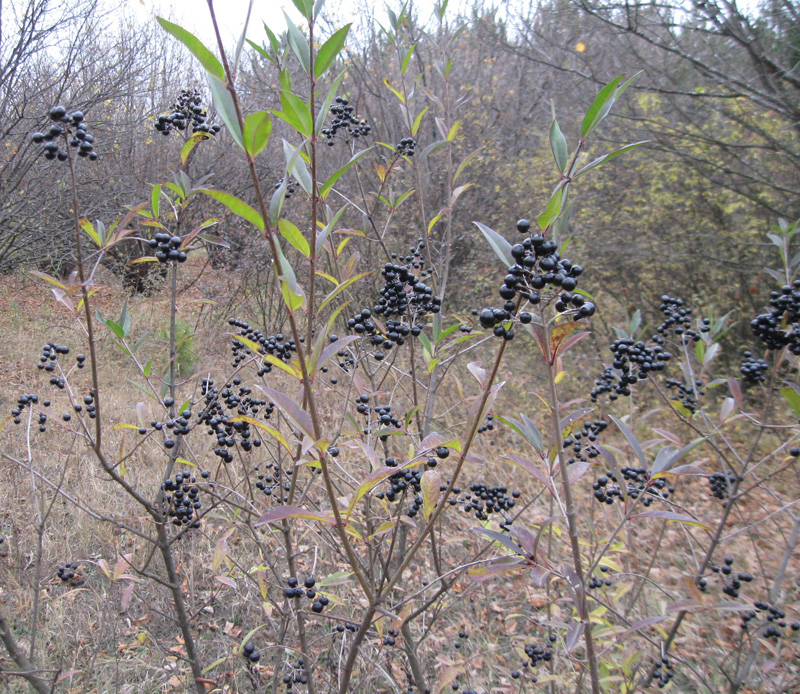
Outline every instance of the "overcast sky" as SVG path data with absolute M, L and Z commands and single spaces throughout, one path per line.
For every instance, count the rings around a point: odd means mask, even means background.
M 139 21 L 155 15 L 161 16 L 176 22 L 208 43 L 213 40 L 213 32 L 206 1 L 200 0 L 104 0 L 108 8 Z M 297 25 L 304 22 L 290 0 L 254 0 L 248 33 L 248 37 L 258 42 L 265 36 L 261 26 L 264 21 L 276 34 L 285 30 L 284 9 Z M 215 0 L 214 5 L 223 38 L 227 44 L 238 40 L 246 17 L 249 0 Z M 337 25 L 356 21 L 359 16 L 358 8 L 359 0 L 327 0 L 323 13 L 336 13 Z M 415 4 L 424 18 L 433 9 L 433 0 L 418 0 Z M 383 10 L 383 2 L 370 4 L 378 6 L 372 16 L 384 23 L 386 14 Z M 398 0 L 390 0 L 393 7 L 399 6 Z

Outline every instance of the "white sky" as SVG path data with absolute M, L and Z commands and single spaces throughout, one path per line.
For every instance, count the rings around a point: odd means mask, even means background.
M 214 43 L 213 31 L 206 1 L 202 0 L 104 0 L 106 6 L 123 16 L 132 17 L 135 21 L 158 15 L 175 22 L 199 37 L 205 44 Z M 285 30 L 284 9 L 296 24 L 305 23 L 290 0 L 254 0 L 247 37 L 259 43 L 266 38 L 262 28 L 263 21 L 278 35 Z M 228 45 L 238 40 L 246 17 L 249 0 L 215 0 L 214 5 L 223 40 Z M 358 0 L 328 0 L 322 10 L 323 14 L 335 13 L 336 26 L 359 20 Z M 417 0 L 416 5 L 423 17 L 433 9 L 433 0 Z M 385 13 L 382 2 L 368 4 L 379 7 L 372 16 L 385 25 Z M 390 5 L 396 9 L 400 4 L 400 0 L 390 0 Z

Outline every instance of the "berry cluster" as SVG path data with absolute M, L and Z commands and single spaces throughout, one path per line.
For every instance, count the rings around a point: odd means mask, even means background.
M 473 512 L 477 520 L 486 521 L 491 514 L 509 512 L 516 506 L 516 501 L 520 496 L 520 490 L 514 490 L 509 494 L 507 486 L 489 486 L 484 483 L 475 483 L 470 486 L 471 495 L 467 495 L 457 500 L 463 504 L 463 511 L 468 514 Z M 506 519 L 501 523 L 502 528 L 511 524 L 512 520 Z
M 203 132 L 211 134 L 217 134 L 221 128 L 218 124 L 208 125 L 207 120 L 207 111 L 202 105 L 202 100 L 198 89 L 189 90 L 184 88 L 173 105 L 171 115 L 159 115 L 154 127 L 157 131 L 166 136 L 174 130 L 183 131 L 191 124 L 192 132 Z
M 327 139 L 327 144 L 333 147 L 335 137 L 340 130 L 344 132 L 345 139 L 356 138 L 366 136 L 371 132 L 371 127 L 365 120 L 353 115 L 354 107 L 348 103 L 348 99 L 337 95 L 334 103 L 330 106 L 330 112 L 333 117 L 331 124 L 328 128 L 324 128 L 321 132 Z
M 555 307 L 558 312 L 572 311 L 575 320 L 592 317 L 597 307 L 582 295 L 574 292 L 578 284 L 578 278 L 583 272 L 582 266 L 575 264 L 568 258 L 561 258 L 557 243 L 552 240 L 545 240 L 541 234 L 530 234 L 530 221 L 521 218 L 516 225 L 518 231 L 526 236 L 522 243 L 513 245 L 510 252 L 515 264 L 509 267 L 498 294 L 505 302 L 503 309 L 487 308 L 480 311 L 479 318 L 481 326 L 486 329 L 493 328 L 495 336 L 513 339 L 513 332 L 506 330 L 502 323 L 511 319 L 516 311 L 516 305 L 513 300 L 519 296 L 532 306 L 555 299 Z M 532 319 L 531 313 L 524 311 L 519 314 L 520 323 L 530 323 Z M 549 294 L 541 296 L 548 287 Z
M 627 396 L 631 394 L 630 386 L 641 380 L 647 379 L 650 373 L 663 371 L 672 355 L 659 344 L 649 347 L 642 341 L 636 341 L 631 338 L 616 340 L 610 347 L 615 359 L 611 366 L 607 366 L 595 383 L 595 388 L 590 393 L 592 402 L 597 402 L 599 396 L 609 392 L 609 400 L 616 400 L 620 395 Z
M 609 577 L 603 578 L 596 575 L 591 577 L 587 585 L 588 589 L 596 589 L 604 587 L 612 586 L 612 581 Z M 609 567 L 603 565 L 599 567 L 601 572 L 606 573 L 609 571 Z
M 387 633 L 382 642 L 384 646 L 392 646 L 396 645 L 396 640 L 399 635 L 397 631 L 393 629 L 388 629 Z
M 620 471 L 627 484 L 626 491 L 629 498 L 636 500 L 640 495 L 644 495 L 642 502 L 644 506 L 650 506 L 655 499 L 668 499 L 675 490 L 673 486 L 668 486 L 666 481 L 663 477 L 651 481 L 649 474 L 645 468 L 622 467 Z M 593 483 L 594 497 L 599 503 L 613 504 L 615 500 L 623 498 L 622 491 L 613 471 L 608 471 Z
M 728 469 L 727 473 L 723 472 L 716 472 L 708 476 L 708 480 L 710 488 L 711 495 L 718 499 L 723 500 L 728 499 L 728 488 L 733 486 L 737 480 L 736 475 Z
M 695 389 L 690 385 L 676 379 L 671 378 L 667 378 L 664 382 L 667 388 L 678 391 L 672 399 L 682 404 L 689 412 L 694 413 L 698 408 L 697 398 L 705 394 L 702 381 L 695 379 Z
M 784 635 L 783 629 L 790 628 L 792 632 L 796 632 L 800 631 L 800 622 L 795 621 L 790 624 L 786 623 L 786 612 L 767 602 L 763 601 L 755 601 L 753 605 L 755 609 L 744 614 L 740 625 L 743 630 L 747 630 L 750 626 L 750 622 L 757 617 L 757 612 L 766 613 L 764 619 L 761 624 L 765 627 L 762 633 L 763 637 L 779 639 Z
M 462 645 L 462 642 L 464 642 L 468 639 L 470 634 L 466 630 L 462 628 L 458 634 L 458 640 L 453 644 L 455 649 L 460 649 Z
M 55 363 L 59 354 L 67 355 L 70 351 L 69 347 L 57 345 L 56 343 L 50 342 L 43 346 L 42 353 L 39 359 L 39 363 L 37 366 L 40 370 L 44 370 L 48 372 L 53 372 L 56 367 Z M 77 361 L 80 368 L 85 358 L 83 355 L 78 355 L 82 358 Z
M 239 328 L 238 334 L 260 345 L 259 354 L 263 355 L 270 354 L 288 363 L 296 349 L 296 345 L 293 338 L 286 340 L 282 333 L 266 336 L 259 331 L 251 327 L 245 322 L 230 318 L 229 325 Z M 234 359 L 232 364 L 235 368 L 244 360 L 253 356 L 252 350 L 240 341 L 234 338 L 231 347 Z M 260 364 L 257 375 L 261 376 L 272 371 L 272 365 L 265 361 Z M 303 338 L 299 338 L 302 343 Z
M 303 658 L 299 658 L 297 662 L 293 667 L 293 673 L 284 675 L 282 679 L 283 682 L 286 686 L 286 690 L 287 694 L 291 692 L 294 684 L 307 684 L 307 678 L 305 674 L 305 664 Z
M 398 320 L 387 320 L 385 335 L 372 319 L 372 311 L 368 309 L 363 309 L 360 314 L 348 320 L 348 328 L 357 334 L 370 335 L 370 344 L 377 348 L 389 350 L 395 345 L 400 346 L 405 343 L 405 339 L 413 330 Z M 372 356 L 379 361 L 386 358 L 382 351 L 376 351 Z M 415 334 L 419 334 L 420 329 L 415 327 Z
M 657 686 L 661 689 L 665 688 L 674 677 L 673 666 L 668 657 L 664 656 L 659 662 L 657 662 L 652 675 L 652 681 L 657 682 Z
M 243 657 L 247 659 L 248 664 L 253 664 L 257 663 L 260 659 L 260 654 L 252 643 L 248 642 L 248 643 L 244 645 L 241 652 L 242 652 Z
M 425 263 L 422 253 L 426 245 L 424 239 L 420 238 L 407 255 L 398 257 L 393 254 L 393 260 L 398 262 L 387 262 L 380 273 L 385 283 L 380 292 L 380 298 L 372 308 L 365 308 L 348 321 L 348 328 L 357 334 L 370 336 L 372 345 L 380 349 L 390 349 L 395 345 L 402 345 L 409 334 L 416 336 L 420 334 L 422 327 L 419 323 L 425 315 L 438 313 L 441 309 L 441 298 L 433 295 L 433 289 L 422 280 L 431 272 L 423 268 Z M 374 316 L 383 316 L 386 320 L 385 328 L 381 327 Z M 382 360 L 385 356 L 382 351 L 376 351 L 373 356 L 377 360 Z M 389 320 L 396 315 L 399 320 Z
M 154 237 L 148 240 L 148 246 L 153 249 L 157 249 L 155 255 L 156 259 L 161 263 L 166 263 L 172 261 L 182 263 L 187 260 L 187 252 L 181 249 L 182 239 L 176 235 L 174 236 L 167 233 L 157 233 Z
M 369 404 L 369 395 L 363 394 L 356 399 L 358 413 L 368 417 L 374 411 L 374 418 L 369 422 L 369 426 L 362 430 L 363 435 L 368 435 L 373 432 L 373 427 L 379 429 L 386 429 L 390 427 L 400 428 L 404 425 L 399 417 L 392 411 L 392 405 L 378 406 L 373 409 Z M 384 434 L 380 435 L 381 440 L 386 441 L 388 437 Z M 388 458 L 386 464 L 391 467 L 389 460 L 394 461 L 394 458 Z
M 160 487 L 165 493 L 164 501 L 168 508 L 167 515 L 171 518 L 174 525 L 184 525 L 194 528 L 200 528 L 200 521 L 194 517 L 200 510 L 202 505 L 199 499 L 199 489 L 195 477 L 185 473 L 178 472 L 173 480 L 168 478 Z M 210 474 L 206 471 L 202 471 L 202 477 L 207 479 Z
M 33 143 L 43 144 L 43 154 L 46 159 L 53 160 L 66 161 L 69 156 L 66 149 L 61 149 L 56 141 L 61 137 L 71 147 L 77 149 L 77 155 L 83 158 L 87 157 L 92 161 L 97 160 L 97 154 L 94 150 L 94 137 L 88 130 L 84 120 L 84 114 L 78 110 L 69 115 L 63 106 L 54 106 L 49 113 L 49 117 L 54 123 L 46 133 L 37 132 L 32 135 Z
M 756 316 L 751 322 L 752 331 L 765 345 L 769 349 L 778 351 L 786 346 L 793 355 L 800 355 L 800 280 L 795 280 L 792 284 L 783 286 L 780 291 L 771 291 L 769 304 L 772 308 L 769 312 Z
M 248 452 L 261 446 L 261 439 L 253 434 L 251 424 L 246 421 L 229 421 L 237 415 L 256 417 L 263 409 L 263 418 L 268 421 L 274 411 L 274 404 L 266 399 L 250 397 L 252 389 L 241 386 L 241 378 L 235 377 L 220 391 L 209 377 L 202 380 L 201 393 L 204 398 L 204 408 L 198 417 L 199 423 L 208 426 L 207 435 L 216 437 L 217 447 L 213 453 L 225 463 L 233 462 L 233 456 L 230 450 L 238 444 L 244 452 Z
M 745 358 L 740 367 L 740 372 L 745 383 L 751 384 L 762 383 L 766 380 L 765 375 L 769 367 L 768 363 L 763 359 L 754 357 L 750 351 L 745 351 L 743 355 Z
M 408 514 L 411 518 L 416 515 L 423 502 L 421 495 L 421 480 L 423 471 L 419 469 L 414 470 L 400 470 L 389 477 L 387 481 L 389 486 L 388 492 L 379 492 L 375 495 L 379 499 L 385 499 L 390 502 L 393 502 L 406 491 L 415 495 L 412 506 L 408 510 Z M 389 467 L 395 467 L 397 464 L 393 458 L 388 458 L 385 463 Z
M 78 584 L 82 581 L 82 577 L 78 571 L 77 563 L 71 562 L 66 562 L 63 566 L 59 566 L 57 570 L 57 576 L 63 583 Z
M 303 586 L 299 586 L 297 578 L 291 576 L 287 581 L 287 588 L 284 589 L 284 594 L 286 598 L 291 599 L 301 598 L 305 595 L 310 600 L 312 600 L 311 610 L 315 613 L 321 613 L 329 603 L 329 599 L 325 596 L 317 594 L 314 588 L 317 580 L 313 577 L 309 577 L 305 578 Z
M 288 501 L 288 497 L 282 495 L 284 491 L 288 492 L 291 488 L 291 483 L 285 482 L 281 487 L 281 466 L 277 463 L 267 463 L 264 472 L 260 472 L 258 465 L 255 469 L 257 476 L 256 488 L 262 491 L 265 496 L 272 497 L 279 503 Z M 294 473 L 290 467 L 286 472 L 289 477 Z
M 665 320 L 657 330 L 659 336 L 671 334 L 681 336 L 683 344 L 700 341 L 700 333 L 710 332 L 710 318 L 703 319 L 698 332 L 691 328 L 691 317 L 693 309 L 685 306 L 684 300 L 666 295 L 662 295 L 660 309 L 665 316 Z
M 11 411 L 11 415 L 14 417 L 13 421 L 16 425 L 21 423 L 21 415 L 25 408 L 29 406 L 32 407 L 33 405 L 38 403 L 39 399 L 37 394 L 23 394 L 18 399 L 15 407 Z M 40 430 L 44 431 L 43 426 Z M 39 423 L 43 425 L 44 421 Z M 44 418 L 46 423 L 46 415 Z M 40 420 L 43 415 L 40 415 Z
M 595 444 L 597 438 L 608 426 L 608 422 L 601 420 L 585 421 L 581 430 L 574 433 L 564 439 L 563 444 L 564 449 L 571 447 L 572 456 L 568 460 L 568 465 L 577 461 L 581 461 L 585 462 L 598 456 L 599 452 Z
M 400 141 L 395 148 L 395 154 L 402 156 L 413 156 L 417 145 L 415 139 L 408 137 L 400 140 Z
M 540 662 L 549 662 L 553 657 L 552 647 L 547 644 L 543 645 L 539 645 L 535 643 L 531 643 L 524 646 L 524 651 L 529 660 L 524 664 L 528 666 L 528 661 L 533 668 L 537 667 Z M 549 639 L 550 643 L 554 643 L 556 639 L 555 634 L 550 634 Z

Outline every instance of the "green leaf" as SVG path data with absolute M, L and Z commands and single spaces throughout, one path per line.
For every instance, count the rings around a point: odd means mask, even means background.
M 232 195 L 226 192 L 207 189 L 198 189 L 198 192 L 206 194 L 220 202 L 227 207 L 230 211 L 255 225 L 262 233 L 265 229 L 265 224 L 259 213 L 243 201 Z
M 297 227 L 291 222 L 285 219 L 280 219 L 278 224 L 280 232 L 287 241 L 297 250 L 307 258 L 310 256 L 310 247 L 307 241 Z
M 550 130 L 550 142 L 551 148 L 556 165 L 560 173 L 564 172 L 567 166 L 568 160 L 568 148 L 566 140 L 554 116 Z
M 429 109 L 431 107 L 425 107 L 417 116 L 415 119 L 411 129 L 411 135 L 415 137 L 420 127 L 421 121 L 425 114 Z
M 100 236 L 91 223 L 87 218 L 82 218 L 79 223 L 81 227 L 84 231 L 94 242 L 98 247 L 102 247 L 103 243 Z
M 152 188 L 151 194 L 151 210 L 154 218 L 158 218 L 159 214 L 160 200 L 162 192 L 162 187 L 159 183 Z
M 649 142 L 649 140 L 645 140 L 630 144 L 612 152 L 601 156 L 584 166 L 572 176 L 573 180 L 577 178 L 582 174 L 597 166 L 618 156 L 626 152 Z
M 292 93 L 286 90 L 282 90 L 280 96 L 281 104 L 283 111 L 271 111 L 286 122 L 306 138 L 310 138 L 312 131 L 312 117 L 308 107 L 304 101 Z
M 310 20 L 312 19 L 313 6 L 314 6 L 313 0 L 292 0 L 293 4 L 305 19 Z
M 502 236 L 487 226 L 479 222 L 473 222 L 479 229 L 489 243 L 497 256 L 504 264 L 508 268 L 516 263 L 511 255 L 511 249 L 512 245 Z
M 638 72 L 623 84 L 620 83 L 624 75 L 620 75 L 601 90 L 588 110 L 584 118 L 581 128 L 581 136 L 583 140 L 590 135 L 607 116 L 616 100 L 639 74 Z
M 417 44 L 415 42 L 408 50 L 401 64 L 401 74 L 405 75 L 408 65 L 413 54 L 415 50 Z
M 284 11 L 284 15 L 287 26 L 287 34 L 289 44 L 298 59 L 302 68 L 306 74 L 310 74 L 310 52 L 308 42 L 305 37 Z
M 243 139 L 245 150 L 251 157 L 255 157 L 259 153 L 266 147 L 271 130 L 271 121 L 268 114 L 264 111 L 248 114 L 245 120 L 244 125 Z
M 199 39 L 189 32 L 181 27 L 166 20 L 161 17 L 156 17 L 157 20 L 161 27 L 171 34 L 187 47 L 190 51 L 200 62 L 209 74 L 224 82 L 225 78 L 224 68 L 216 57 Z
M 800 393 L 799 393 L 791 387 L 784 387 L 779 390 L 794 411 L 796 416 L 800 417 Z
M 315 78 L 319 79 L 330 67 L 343 48 L 349 32 L 351 24 L 347 24 L 332 35 L 320 48 L 317 54 L 314 70 Z
M 243 137 L 232 97 L 227 87 L 224 82 L 218 79 L 213 75 L 209 74 L 209 87 L 212 94 L 212 100 L 215 109 L 222 119 L 232 137 L 238 146 L 244 150 Z
M 330 176 L 319 190 L 319 197 L 325 199 L 335 183 L 361 158 L 374 148 L 370 147 L 357 153 L 342 167 Z
M 557 188 L 551 196 L 543 213 L 538 218 L 538 224 L 542 230 L 546 230 L 560 214 L 563 206 L 564 196 L 567 186 L 565 185 Z

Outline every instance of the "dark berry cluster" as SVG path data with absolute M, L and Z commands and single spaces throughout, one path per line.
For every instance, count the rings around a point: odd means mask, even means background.
M 286 687 L 287 694 L 293 691 L 293 684 L 307 684 L 307 678 L 305 674 L 305 663 L 303 658 L 299 658 L 296 664 L 292 666 L 293 672 L 283 676 L 282 680 Z
M 371 127 L 366 120 L 362 119 L 354 114 L 354 108 L 345 97 L 337 96 L 334 103 L 330 106 L 330 112 L 333 118 L 329 127 L 322 129 L 321 133 L 327 138 L 327 145 L 332 146 L 335 144 L 334 139 L 339 131 L 343 132 L 345 140 L 366 136 L 371 132 Z
M 202 506 L 199 496 L 200 490 L 197 484 L 196 478 L 188 473 L 176 473 L 175 480 L 168 479 L 161 485 L 161 489 L 165 492 L 164 501 L 167 507 L 167 515 L 171 518 L 174 525 L 184 525 L 193 528 L 200 528 L 200 521 L 196 517 L 199 513 Z M 202 474 L 204 478 L 208 478 L 208 474 L 205 470 Z
M 683 299 L 662 295 L 660 309 L 666 318 L 656 332 L 662 336 L 674 335 L 682 337 L 683 344 L 700 341 L 700 333 L 710 332 L 710 319 L 706 318 L 702 320 L 698 331 L 691 328 L 692 322 L 691 317 L 694 310 L 690 307 L 686 307 Z
M 486 431 L 490 431 L 494 430 L 494 422 L 493 420 L 494 418 L 491 414 L 486 416 L 486 422 L 479 427 L 477 431 L 478 434 L 484 433 Z
M 626 490 L 627 496 L 636 500 L 640 495 L 644 495 L 642 500 L 643 506 L 650 506 L 655 499 L 668 499 L 675 490 L 673 486 L 668 486 L 666 481 L 663 477 L 651 481 L 649 474 L 645 468 L 621 467 L 620 472 L 627 483 Z M 599 503 L 613 504 L 615 500 L 623 498 L 623 494 L 614 472 L 609 470 L 593 483 L 594 497 Z
M 657 662 L 652 675 L 652 681 L 657 683 L 658 688 L 662 689 L 666 687 L 673 678 L 674 676 L 673 666 L 669 658 L 665 656 L 658 662 Z
M 631 338 L 616 340 L 610 347 L 615 359 L 611 366 L 607 366 L 595 383 L 595 387 L 590 394 L 592 402 L 597 402 L 599 396 L 605 393 L 609 393 L 609 400 L 616 400 L 620 395 L 627 396 L 631 394 L 630 386 L 635 384 L 641 380 L 647 379 L 650 373 L 663 371 L 672 355 L 660 344 L 656 344 L 649 348 L 642 340 L 636 341 Z
M 286 598 L 293 599 L 305 597 L 312 601 L 311 608 L 312 612 L 317 613 L 323 612 L 324 608 L 329 605 L 329 600 L 326 596 L 318 595 L 314 588 L 316 584 L 316 580 L 313 576 L 305 578 L 303 586 L 299 585 L 297 578 L 292 577 L 287 580 L 287 588 L 284 589 L 284 594 Z
M 231 421 L 236 415 L 255 417 L 263 412 L 263 418 L 268 421 L 274 411 L 274 403 L 262 398 L 251 398 L 252 389 L 242 386 L 240 378 L 236 377 L 225 384 L 221 391 L 215 386 L 213 380 L 206 378 L 201 382 L 201 393 L 204 398 L 204 406 L 198 417 L 199 423 L 208 427 L 207 434 L 216 438 L 217 447 L 214 452 L 225 464 L 233 461 L 232 449 L 238 444 L 243 451 L 248 452 L 261 446 L 261 440 L 257 435 L 253 435 L 251 424 L 246 421 Z
M 182 240 L 179 236 L 166 233 L 157 233 L 154 237 L 148 240 L 148 246 L 152 249 L 156 249 L 155 256 L 160 263 L 175 262 L 184 263 L 187 259 L 187 252 L 181 249 Z
M 49 113 L 49 117 L 54 123 L 46 133 L 37 132 L 32 135 L 33 142 L 43 145 L 43 154 L 46 159 L 53 160 L 66 161 L 69 155 L 66 149 L 61 149 L 57 140 L 62 140 L 71 147 L 77 149 L 77 155 L 83 158 L 88 158 L 92 161 L 97 160 L 97 154 L 94 150 L 94 136 L 88 132 L 83 113 L 78 110 L 69 115 L 63 106 L 54 106 Z
M 156 130 L 164 135 L 169 135 L 173 130 L 183 131 L 191 125 L 192 132 L 204 132 L 210 134 L 217 134 L 221 128 L 218 124 L 208 125 L 207 120 L 207 110 L 203 107 L 201 95 L 197 89 L 183 89 L 173 105 L 170 115 L 159 115 L 154 126 Z
M 708 479 L 711 495 L 718 499 L 723 500 L 727 499 L 729 494 L 728 489 L 734 485 L 736 481 L 736 476 L 732 471 L 728 470 L 727 472 L 716 472 L 708 476 Z
M 77 563 L 71 562 L 66 562 L 63 566 L 59 566 L 57 570 L 57 577 L 64 583 L 76 584 L 82 582 L 82 577 L 78 571 Z
M 735 559 L 731 556 L 725 556 L 723 566 L 713 565 L 711 568 L 712 572 L 721 576 L 723 585 L 722 590 L 725 594 L 732 598 L 739 597 L 739 591 L 742 583 L 748 583 L 753 581 L 754 577 L 748 572 L 741 572 L 734 574 L 732 567 Z M 707 589 L 709 580 L 702 576 L 697 582 L 699 589 L 704 593 Z
M 541 645 L 534 643 L 525 645 L 524 651 L 529 660 L 525 664 L 536 668 L 540 662 L 548 662 L 552 660 L 553 656 L 552 647 L 548 644 Z M 555 636 L 554 634 L 549 637 L 550 643 L 555 642 Z
M 470 634 L 463 627 L 458 634 L 458 640 L 453 644 L 456 649 L 460 649 L 463 643 L 468 639 Z
M 375 430 L 387 429 L 391 427 L 400 428 L 404 425 L 401 419 L 394 413 L 391 405 L 378 406 L 373 409 L 369 404 L 369 395 L 363 394 L 356 399 L 357 407 L 357 412 L 368 418 L 368 426 L 362 430 L 363 435 L 368 435 Z M 386 441 L 388 437 L 386 434 L 380 434 L 381 441 Z M 387 460 L 395 461 L 392 457 Z M 374 417 L 369 416 L 374 413 Z M 389 464 L 387 461 L 387 465 L 394 466 Z
M 252 643 L 248 642 L 248 643 L 244 645 L 241 652 L 242 652 L 243 657 L 247 659 L 248 664 L 254 664 L 259 662 L 260 658 L 260 654 Z
M 520 490 L 513 490 L 510 494 L 507 486 L 490 486 L 484 483 L 475 483 L 470 486 L 470 494 L 458 499 L 458 503 L 463 503 L 463 511 L 468 514 L 473 513 L 478 520 L 485 521 L 494 513 L 508 513 L 515 507 L 516 501 L 520 496 Z M 502 529 L 512 524 L 511 519 L 505 518 L 501 525 Z
M 612 580 L 608 576 L 602 577 L 595 575 L 591 577 L 586 586 L 590 589 L 597 589 L 612 586 Z M 607 574 L 610 568 L 604 565 L 599 567 L 601 572 Z
M 24 394 L 19 397 L 15 406 L 11 411 L 14 424 L 21 424 L 21 416 L 26 407 L 31 407 L 39 402 L 38 394 Z M 47 420 L 46 415 L 40 412 L 40 430 L 44 432 L 44 424 Z M 41 421 L 43 417 L 45 421 Z
M 744 359 L 740 367 L 740 371 L 744 382 L 750 384 L 762 383 L 766 380 L 765 375 L 769 367 L 768 363 L 763 358 L 754 358 L 751 351 L 745 351 L 743 355 Z
M 336 633 L 342 633 L 346 630 L 351 633 L 355 633 L 359 630 L 357 624 L 347 623 L 343 625 L 339 623 L 335 628 Z
M 191 429 L 190 422 L 192 411 L 187 409 L 181 412 L 178 417 L 169 419 L 164 422 L 153 420 L 149 423 L 154 431 L 165 431 L 164 447 L 167 449 L 175 448 L 176 442 L 173 436 L 183 436 L 189 433 Z M 169 408 L 174 407 L 174 398 L 168 397 L 164 401 L 164 405 Z M 140 427 L 138 431 L 142 435 L 146 435 L 149 430 L 145 427 Z
M 396 645 L 396 640 L 399 636 L 399 633 L 393 629 L 389 629 L 384 637 L 382 642 L 384 646 L 392 646 Z
M 288 363 L 296 349 L 296 345 L 293 337 L 287 340 L 282 333 L 266 336 L 259 331 L 251 327 L 245 322 L 230 318 L 228 324 L 240 329 L 238 334 L 260 345 L 259 354 L 270 354 Z M 253 356 L 252 350 L 240 341 L 234 338 L 232 342 L 233 366 L 237 366 L 244 360 Z M 257 375 L 261 376 L 272 371 L 272 365 L 265 361 L 260 364 Z
M 379 361 L 386 357 L 380 349 L 389 350 L 396 345 L 400 346 L 405 343 L 405 339 L 413 329 L 394 319 L 387 320 L 385 326 L 386 332 L 381 331 L 372 318 L 372 311 L 364 308 L 361 313 L 348 320 L 348 326 L 354 333 L 370 336 L 369 343 L 380 351 L 373 352 L 373 357 Z M 420 330 L 418 327 L 415 334 L 419 334 Z
M 396 145 L 395 150 L 396 154 L 402 156 L 413 156 L 417 145 L 415 139 L 408 137 L 400 140 L 400 142 Z
M 771 291 L 769 304 L 772 308 L 769 312 L 758 315 L 751 322 L 752 331 L 765 345 L 768 349 L 777 350 L 787 347 L 792 354 L 800 356 L 800 280 L 795 280 L 792 284 L 783 286 L 780 291 Z
M 411 505 L 407 510 L 407 514 L 410 518 L 416 516 L 423 504 L 423 500 L 421 496 L 421 480 L 423 471 L 419 469 L 413 470 L 400 470 L 389 477 L 387 481 L 389 488 L 387 492 L 378 492 L 375 496 L 379 499 L 385 499 L 390 502 L 394 502 L 405 494 L 414 494 L 413 500 Z M 395 467 L 397 464 L 393 458 L 388 458 L 385 463 L 389 467 Z
M 581 431 L 576 431 L 563 440 L 563 446 L 565 450 L 571 448 L 571 456 L 568 460 L 568 465 L 577 461 L 587 461 L 587 459 L 592 459 L 598 456 L 599 452 L 595 444 L 599 435 L 608 428 L 608 422 L 601 420 L 584 421 Z
M 555 301 L 555 308 L 560 313 L 571 311 L 575 320 L 592 317 L 597 307 L 580 293 L 575 293 L 583 268 L 567 258 L 561 258 L 557 243 L 552 240 L 546 240 L 540 233 L 530 234 L 530 221 L 523 219 L 517 222 L 517 230 L 526 236 L 522 243 L 513 245 L 510 252 L 515 262 L 510 266 L 499 291 L 500 297 L 505 301 L 503 309 L 487 308 L 480 311 L 479 320 L 482 327 L 488 329 L 493 328 L 496 336 L 508 339 L 512 337 L 502 324 L 511 319 L 516 311 L 514 299 L 519 297 L 532 306 Z M 524 311 L 519 314 L 520 323 L 530 323 L 532 319 L 530 312 Z
M 441 309 L 441 298 L 433 295 L 433 289 L 422 280 L 430 273 L 424 268 L 425 262 L 422 254 L 426 244 L 421 237 L 407 255 L 398 257 L 393 254 L 393 259 L 397 262 L 387 262 L 380 273 L 385 283 L 380 292 L 380 298 L 373 307 L 364 309 L 348 321 L 348 327 L 353 333 L 369 336 L 371 344 L 378 350 L 373 355 L 376 360 L 382 360 L 385 356 L 381 349 L 390 349 L 395 345 L 402 345 L 409 334 L 416 336 L 420 334 L 422 327 L 419 323 L 425 315 L 439 313 Z M 380 326 L 377 317 L 381 317 L 386 320 L 385 326 Z
M 53 372 L 56 367 L 56 360 L 58 359 L 58 355 L 67 355 L 70 351 L 69 347 L 55 344 L 57 343 L 50 342 L 43 346 L 42 353 L 39 359 L 39 363 L 37 367 L 48 372 Z
M 755 609 L 747 612 L 742 616 L 742 620 L 740 625 L 743 630 L 749 629 L 753 620 L 755 620 L 759 613 L 764 613 L 763 619 L 759 620 L 758 627 L 763 629 L 761 635 L 767 638 L 773 638 L 777 639 L 783 637 L 787 628 L 791 629 L 790 633 L 800 631 L 800 622 L 795 621 L 790 624 L 786 621 L 786 612 L 767 602 L 763 601 L 755 601 L 753 605 Z
M 705 394 L 702 381 L 696 379 L 694 389 L 692 386 L 674 378 L 667 378 L 664 382 L 666 387 L 677 392 L 671 399 L 681 403 L 688 411 L 692 413 L 696 412 L 698 405 L 697 398 Z
M 291 488 L 290 482 L 282 482 L 282 467 L 277 463 L 270 463 L 265 465 L 265 469 L 262 473 L 257 465 L 255 469 L 257 480 L 255 486 L 264 493 L 265 496 L 271 497 L 279 503 L 288 501 L 288 497 L 283 495 L 283 491 L 288 492 Z M 293 468 L 287 468 L 285 473 L 289 478 L 293 473 Z

